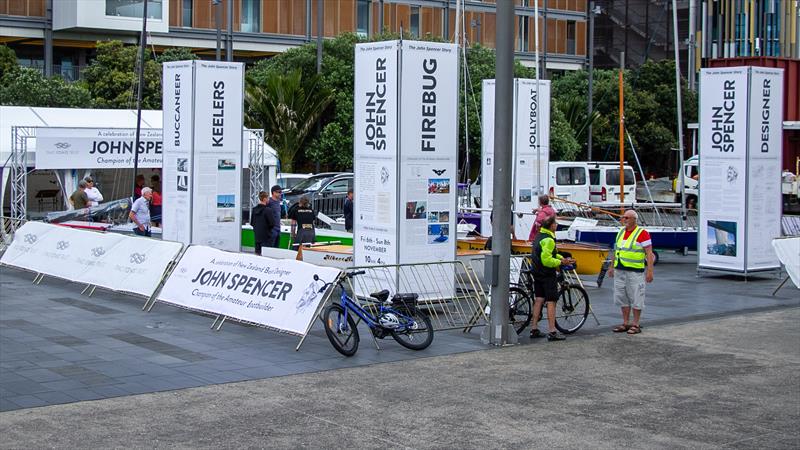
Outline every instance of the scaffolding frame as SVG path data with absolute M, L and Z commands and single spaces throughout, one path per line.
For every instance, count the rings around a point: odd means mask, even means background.
M 10 229 L 13 234 L 27 219 L 27 159 L 28 139 L 35 137 L 35 127 L 30 127 L 14 126 L 11 131 L 12 147 L 10 162 L 10 171 L 11 195 L 10 202 L 11 218 Z
M 249 208 L 251 209 L 259 203 L 258 196 L 259 192 L 264 191 L 264 172 L 265 168 L 264 159 L 264 129 L 250 129 L 250 136 L 248 140 L 249 163 Z

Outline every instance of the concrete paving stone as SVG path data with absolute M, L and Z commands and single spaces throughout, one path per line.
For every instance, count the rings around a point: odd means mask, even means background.
M 27 408 L 34 407 L 44 406 L 48 404 L 48 402 L 36 396 L 32 395 L 23 395 L 19 396 L 15 396 L 7 398 L 6 400 L 23 408 Z
M 32 381 L 16 381 L 12 382 L 5 382 L 1 383 L 3 388 L 19 395 L 36 394 L 52 390 L 52 389 L 40 383 Z
M 79 389 L 85 387 L 83 383 L 82 383 L 76 379 L 67 379 L 63 380 L 47 382 L 40 383 L 44 388 L 49 391 L 67 391 L 73 389 Z
M 19 375 L 36 382 L 43 382 L 56 381 L 66 379 L 63 375 L 44 368 L 38 368 L 36 369 L 32 369 L 20 371 L 18 373 Z
M 63 391 L 63 393 L 73 398 L 77 401 L 97 400 L 105 397 L 103 395 L 91 389 L 87 388 L 77 388 L 75 389 L 68 389 Z
M 49 392 L 41 393 L 34 395 L 39 399 L 49 405 L 68 403 L 77 401 L 77 399 L 67 394 L 62 392 L 51 391 Z
M 104 398 L 110 398 L 128 395 L 131 393 L 127 391 L 118 387 L 118 385 L 107 385 L 105 386 L 92 386 L 91 390 Z

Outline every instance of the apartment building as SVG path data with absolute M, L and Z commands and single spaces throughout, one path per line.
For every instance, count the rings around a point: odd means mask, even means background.
M 456 17 L 456 0 L 222 0 L 219 8 L 222 48 L 232 46 L 234 60 L 249 62 L 276 54 L 317 39 L 317 7 L 323 4 L 323 35 L 329 38 L 348 31 L 369 37 L 383 29 L 398 33 L 401 28 L 415 36 L 433 35 L 452 40 Z M 0 43 L 14 48 L 22 65 L 42 68 L 45 73 L 56 73 L 73 80 L 79 77 L 80 69 L 91 59 L 96 40 L 118 39 L 134 45 L 138 40 L 145 0 L 0 0 Z M 148 0 L 148 43 L 157 52 L 170 47 L 188 47 L 203 58 L 214 58 L 217 42 L 217 8 L 211 0 Z M 583 0 L 539 0 L 540 13 L 539 30 L 542 63 L 551 71 L 577 70 L 585 65 L 587 36 L 587 2 Z M 462 20 L 468 42 L 495 47 L 496 6 L 495 0 L 465 0 Z M 525 64 L 534 65 L 534 0 L 514 0 L 516 7 L 516 54 Z

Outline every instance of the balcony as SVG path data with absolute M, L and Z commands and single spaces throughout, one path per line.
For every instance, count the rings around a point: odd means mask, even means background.
M 53 2 L 53 27 L 54 31 L 63 30 L 93 30 L 140 31 L 142 27 L 142 22 L 141 18 L 145 0 L 59 0 Z M 147 25 L 148 31 L 166 33 L 169 29 L 169 0 L 147 0 L 148 18 Z

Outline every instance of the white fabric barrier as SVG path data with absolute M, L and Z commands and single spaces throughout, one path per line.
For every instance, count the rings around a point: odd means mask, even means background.
M 116 291 L 138 294 L 149 297 L 155 292 L 169 263 L 174 260 L 183 247 L 180 243 L 109 233 L 101 233 L 38 222 L 26 222 L 15 234 L 14 240 L 2 256 L 0 263 L 75 282 L 90 284 Z
M 784 264 L 786 270 L 793 283 L 800 289 L 800 237 L 793 237 L 789 238 L 772 239 L 772 245 L 781 263 Z
M 319 292 L 324 283 L 333 281 L 340 273 L 339 269 L 316 266 L 296 260 L 280 260 L 250 254 L 226 252 L 209 247 L 192 245 L 188 248 L 158 295 L 158 301 L 261 325 L 273 329 L 303 336 L 314 319 L 324 294 Z M 319 275 L 319 281 L 314 280 L 314 274 Z

